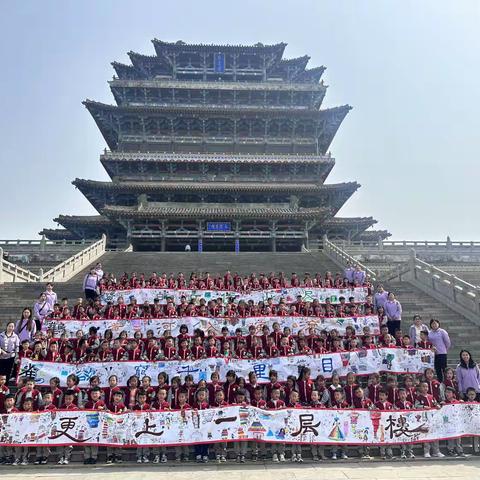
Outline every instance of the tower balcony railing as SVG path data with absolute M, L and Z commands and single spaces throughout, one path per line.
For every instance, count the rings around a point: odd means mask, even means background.
M 225 103 L 227 102 L 219 103 L 206 101 L 192 102 L 182 102 L 177 100 L 169 102 L 154 100 L 150 100 L 146 99 L 142 101 L 125 99 L 125 103 L 129 106 L 138 107 L 148 106 L 149 107 L 177 107 L 194 108 L 200 105 L 207 105 L 210 107 L 216 107 L 226 110 L 230 108 L 234 108 L 240 110 L 247 110 L 256 107 L 271 111 L 287 111 L 296 110 L 303 111 L 316 110 L 310 105 L 303 105 L 287 104 L 283 105 L 261 102 L 253 104 L 233 102 Z
M 270 79 L 266 82 L 260 82 L 256 83 L 252 82 L 233 82 L 229 81 L 217 82 L 206 80 L 200 80 L 193 84 L 192 82 L 179 79 L 173 79 L 169 77 L 145 80 L 124 79 L 120 80 L 114 76 L 114 80 L 109 82 L 111 86 L 131 88 L 169 88 L 192 89 L 213 88 L 216 90 L 243 90 L 250 91 L 255 90 L 296 91 L 321 91 L 327 88 L 320 83 L 316 84 L 312 83 L 286 83 L 281 80 Z
M 164 232 L 152 230 L 143 230 L 137 231 L 133 230 L 129 238 L 139 239 L 170 238 L 227 238 L 252 239 L 257 238 L 266 239 L 270 238 L 281 239 L 301 239 L 305 237 L 305 231 L 286 231 L 271 233 L 273 232 L 256 230 L 236 232 L 235 231 L 225 232 L 209 232 L 205 231 L 201 232 L 191 230 L 171 231 Z
M 202 154 L 193 154 L 177 152 L 173 153 L 157 152 L 143 152 L 113 151 L 109 149 L 104 149 L 104 151 L 99 158 L 106 159 L 110 157 L 128 160 L 138 160 L 138 159 L 149 155 L 162 157 L 169 156 L 176 158 L 174 160 L 181 159 L 192 161 L 202 161 L 202 156 L 207 156 L 214 159 L 216 158 L 221 159 L 226 157 L 234 159 L 235 155 L 228 153 L 219 153 L 213 152 Z M 326 154 L 300 154 L 298 153 L 286 155 L 290 158 L 295 157 L 304 160 L 332 160 L 331 152 L 327 152 Z M 242 157 L 247 157 L 253 160 L 256 158 L 262 159 L 265 155 L 254 153 L 241 153 Z M 275 157 L 275 154 L 265 154 L 271 157 Z M 371 242 L 372 244 L 377 242 Z
M 233 135 L 206 136 L 202 135 L 195 136 L 191 135 L 166 135 L 154 134 L 150 135 L 136 134 L 122 134 L 118 141 L 125 143 L 133 142 L 138 143 L 144 142 L 153 144 L 164 143 L 198 143 L 223 144 L 227 143 L 250 144 L 294 145 L 312 145 L 316 143 L 316 139 L 312 137 L 273 137 L 269 136 L 249 137 L 244 137 Z

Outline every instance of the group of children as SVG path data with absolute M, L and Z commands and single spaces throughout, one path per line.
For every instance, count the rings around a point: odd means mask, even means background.
M 244 336 L 242 328 L 236 328 L 233 338 L 227 326 L 222 328 L 219 336 L 213 330 L 206 333 L 200 329 L 191 332 L 185 323 L 180 326 L 178 335 L 173 337 L 170 330 L 164 330 L 162 336 L 156 337 L 152 329 L 147 330 L 144 336 L 141 331 L 136 331 L 131 339 L 126 331 L 122 331 L 114 338 L 113 331 L 106 329 L 101 336 L 96 327 L 91 326 L 88 331 L 77 330 L 75 338 L 69 338 L 65 332 L 57 338 L 53 329 L 49 329 L 45 332 L 36 332 L 33 344 L 27 339 L 23 340 L 17 359 L 18 364 L 22 358 L 70 363 L 75 362 L 142 361 L 171 360 L 196 360 L 204 358 L 219 357 L 249 359 L 283 356 L 331 353 L 386 347 L 395 348 L 431 348 L 427 332 L 421 332 L 418 342 L 413 346 L 409 335 L 404 335 L 399 328 L 392 337 L 388 332 L 388 327 L 383 325 L 378 336 L 370 334 L 370 327 L 364 327 L 362 334 L 358 336 L 353 326 L 347 326 L 342 337 L 337 329 L 318 331 L 315 327 L 311 327 L 306 335 L 302 330 L 294 336 L 289 327 L 281 328 L 281 322 L 274 321 L 271 328 L 265 324 L 259 336 L 255 325 L 250 325 L 248 334 Z
M 374 306 L 373 296 L 367 296 L 364 302 L 356 303 L 354 297 L 347 298 L 340 296 L 337 304 L 332 303 L 329 297 L 322 303 L 317 299 L 305 302 L 300 295 L 295 302 L 288 304 L 283 297 L 275 304 L 271 298 L 265 301 L 260 301 L 256 303 L 252 300 L 247 301 L 241 300 L 236 302 L 233 297 L 226 302 L 220 297 L 207 301 L 202 297 L 197 304 L 194 300 L 188 301 L 184 295 L 176 305 L 172 297 L 167 298 L 165 304 L 160 303 L 159 299 L 155 298 L 152 304 L 147 301 L 139 305 L 136 299 L 133 295 L 128 298 L 128 305 L 123 297 L 119 297 L 117 303 L 109 302 L 103 306 L 99 299 L 87 303 L 80 297 L 72 308 L 65 297 L 60 303 L 54 303 L 52 311 L 44 317 L 48 319 L 61 320 L 135 319 L 140 318 L 144 319 L 200 316 L 201 317 L 232 317 L 239 318 L 269 316 L 304 316 L 322 318 L 353 317 L 379 314 L 381 320 L 386 315 L 383 306 Z
M 60 388 L 59 378 L 51 379 L 49 387 L 44 389 L 37 387 L 31 378 L 19 378 L 16 395 L 10 394 L 5 376 L 0 376 L 0 413 L 6 415 L 17 412 L 34 412 L 59 409 L 68 410 L 84 409 L 91 410 L 105 410 L 117 413 L 140 410 L 155 410 L 160 411 L 217 408 L 232 405 L 251 405 L 258 408 L 272 410 L 285 408 L 342 409 L 409 410 L 415 408 L 439 408 L 444 405 L 461 402 L 454 376 L 454 369 L 447 369 L 442 384 L 437 380 L 433 369 L 427 369 L 423 376 L 406 375 L 399 377 L 391 374 L 383 385 L 379 374 L 370 374 L 367 383 L 350 372 L 343 381 L 336 373 L 328 382 L 322 374 L 312 379 L 310 370 L 304 366 L 297 377 L 290 375 L 285 383 L 279 382 L 277 372 L 270 370 L 268 383 L 260 384 L 254 371 L 249 373 L 248 380 L 237 377 L 234 371 L 229 371 L 223 382 L 215 371 L 208 383 L 203 380 L 195 384 L 191 375 L 169 379 L 165 372 L 159 373 L 155 387 L 150 377 L 129 377 L 126 387 L 121 387 L 115 374 L 110 377 L 108 387 L 100 388 L 100 380 L 98 376 L 91 377 L 89 389 L 78 388 L 79 380 L 75 375 L 68 376 L 65 388 Z M 140 447 L 136 449 L 137 463 L 166 463 L 171 452 L 177 462 L 188 461 L 190 457 L 190 446 L 152 448 Z M 250 442 L 251 460 L 266 459 L 269 445 L 273 462 L 286 462 L 286 445 L 282 443 L 269 443 Z M 195 461 L 208 463 L 211 453 L 218 464 L 228 459 L 227 443 L 219 442 L 212 445 L 201 444 L 193 446 Z M 29 463 L 32 448 L 19 446 L 0 448 L 0 464 L 25 465 Z M 314 462 L 328 458 L 323 445 L 312 445 L 308 448 L 292 443 L 289 458 L 293 462 L 303 462 L 303 455 L 308 449 Z M 246 462 L 248 442 L 234 442 L 232 452 L 236 462 Z M 464 456 L 460 439 L 446 441 L 447 454 L 451 456 Z M 424 457 L 442 457 L 438 442 L 423 443 Z M 109 446 L 106 450 L 107 463 L 122 462 L 122 448 Z M 46 464 L 53 449 L 37 446 L 34 464 Z M 97 462 L 99 450 L 96 446 L 84 447 L 84 464 L 93 464 Z M 59 464 L 69 464 L 72 452 L 72 447 L 56 447 Z M 329 455 L 331 459 L 348 458 L 348 446 L 333 446 Z M 401 444 L 400 458 L 414 458 L 411 444 Z M 361 459 L 371 459 L 370 452 L 374 447 L 363 446 L 357 449 Z M 380 457 L 387 459 L 393 458 L 392 447 L 380 447 Z M 477 402 L 477 395 L 474 388 L 467 390 L 465 401 Z M 476 437 L 473 444 L 476 453 L 480 450 Z
M 102 275 L 99 289 L 167 288 L 224 289 L 245 291 L 299 286 L 337 288 L 367 286 L 370 292 L 364 302 L 357 303 L 354 298 L 340 297 L 338 303 L 303 300 L 300 295 L 292 305 L 281 299 L 276 305 L 271 299 L 264 302 L 224 300 L 220 298 L 195 302 L 182 297 L 178 305 L 171 297 L 163 306 L 158 299 L 138 305 L 133 295 L 127 304 L 121 296 L 116 303 L 101 304 L 99 299 L 79 300 L 71 308 L 67 298 L 54 305 L 46 320 L 72 320 L 126 319 L 198 316 L 211 317 L 301 316 L 324 317 L 355 317 L 363 315 L 379 315 L 380 335 L 373 335 L 368 326 L 359 332 L 347 325 L 343 336 L 335 329 L 318 331 L 315 327 L 293 334 L 289 327 L 282 328 L 281 320 L 271 319 L 260 331 L 252 324 L 246 336 L 238 327 L 233 337 L 226 326 L 220 332 L 196 330 L 191 332 L 186 324 L 181 325 L 175 338 L 168 329 L 159 336 L 152 330 L 135 333 L 131 339 L 125 330 L 115 337 L 110 329 L 101 333 L 92 325 L 87 332 L 78 330 L 74 339 L 62 333 L 59 337 L 54 325 L 44 333 L 39 329 L 30 340 L 23 340 L 16 360 L 18 365 L 22 358 L 60 362 L 191 360 L 212 357 L 239 358 L 256 358 L 303 354 L 330 353 L 382 347 L 431 348 L 426 330 L 421 332 L 414 342 L 397 327 L 393 331 L 389 304 L 402 311 L 393 294 L 385 292 L 381 286 L 374 296 L 363 271 L 348 266 L 343 275 L 305 275 L 303 281 L 294 273 L 288 281 L 283 273 L 244 277 L 228 272 L 223 276 L 201 278 L 193 273 L 187 281 L 183 275 L 152 274 L 147 281 L 144 275 L 124 275 L 117 281 L 113 275 Z M 477 400 L 475 390 L 467 392 L 466 398 L 460 398 L 452 369 L 447 369 L 442 384 L 437 380 L 433 369 L 427 369 L 423 376 L 407 375 L 382 377 L 378 374 L 370 375 L 367 381 L 350 373 L 342 380 L 335 372 L 329 382 L 322 374 L 312 379 L 310 370 L 304 366 L 297 375 L 289 375 L 286 382 L 279 382 L 277 372 L 270 370 L 268 383 L 259 384 L 255 371 L 250 372 L 247 379 L 238 377 L 232 369 L 223 380 L 216 371 L 207 382 L 203 380 L 196 383 L 191 375 L 169 378 L 165 372 L 159 373 L 155 383 L 148 375 L 141 378 L 134 375 L 120 385 L 116 375 L 110 375 L 107 387 L 101 388 L 99 376 L 92 376 L 88 389 L 79 388 L 79 378 L 71 374 L 62 389 L 58 378 L 52 378 L 48 388 L 37 387 L 31 378 L 18 378 L 15 395 L 10 393 L 7 377 L 0 375 L 0 414 L 52 410 L 105 410 L 115 413 L 152 410 L 160 411 L 217 408 L 232 405 L 248 405 L 269 410 L 284 408 L 406 410 L 417 408 L 436 408 L 449 403 Z M 138 463 L 165 463 L 174 457 L 177 462 L 188 461 L 192 452 L 197 462 L 206 462 L 213 458 L 219 463 L 226 462 L 230 452 L 239 463 L 245 463 L 248 451 L 252 461 L 269 457 L 275 462 L 286 462 L 286 444 L 242 441 L 227 450 L 227 443 L 155 448 L 139 447 L 135 450 Z M 16 447 L 0 447 L 0 464 L 27 465 L 35 449 L 35 464 L 47 464 L 50 455 L 56 452 L 59 464 L 69 464 L 73 447 Z M 327 456 L 325 446 L 292 444 L 287 457 L 293 462 L 303 462 L 303 456 L 308 450 L 313 460 L 348 458 L 347 446 L 333 446 Z M 98 461 L 99 446 L 86 446 L 83 450 L 85 464 L 94 464 Z M 106 463 L 122 462 L 122 447 L 106 447 Z M 438 442 L 424 443 L 424 456 L 442 456 Z M 464 455 L 460 440 L 447 441 L 447 454 Z M 415 458 L 410 444 L 401 444 L 400 458 Z M 370 459 L 370 447 L 353 447 L 363 459 Z M 382 458 L 393 458 L 392 447 L 381 447 L 379 453 Z M 480 450 L 475 438 L 475 451 Z
M 172 272 L 168 276 L 165 272 L 161 274 L 154 272 L 148 277 L 142 273 L 138 276 L 136 272 L 129 274 L 125 272 L 118 280 L 112 273 L 104 273 L 99 282 L 100 291 L 146 288 L 193 289 L 250 291 L 294 287 L 345 288 L 349 286 L 364 286 L 367 280 L 365 272 L 359 266 L 347 268 L 343 273 L 337 272 L 335 276 L 330 272 L 326 272 L 323 276 L 320 272 L 313 275 L 307 272 L 302 279 L 298 274 L 292 273 L 288 280 L 284 272 L 265 274 L 261 272 L 258 276 L 254 273 L 244 277 L 236 273 L 227 272 L 223 275 L 213 276 L 207 271 L 203 278 L 193 271 L 188 278 L 181 272 L 175 276 Z

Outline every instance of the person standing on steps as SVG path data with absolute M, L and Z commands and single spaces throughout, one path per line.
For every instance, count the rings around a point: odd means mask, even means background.
M 480 397 L 480 369 L 477 363 L 473 359 L 469 351 L 467 350 L 461 350 L 460 355 L 460 362 L 457 366 L 456 371 L 456 377 L 458 384 L 458 391 L 464 401 L 467 397 L 467 390 L 470 388 L 474 388 L 477 395 L 477 401 Z
M 384 305 L 384 309 L 387 316 L 387 321 L 388 331 L 394 338 L 396 330 L 401 329 L 401 323 L 402 307 L 399 301 L 395 297 L 394 293 L 390 292 L 388 295 L 388 298 Z
M 85 294 L 85 298 L 89 301 L 95 301 L 98 296 L 98 278 L 97 271 L 93 268 L 87 273 L 84 279 L 83 285 L 83 289 Z
M 15 359 L 20 347 L 20 343 L 18 335 L 15 332 L 15 326 L 14 322 L 9 322 L 4 332 L 0 333 L 0 375 L 5 375 L 7 386 L 11 377 Z
M 376 310 L 377 312 L 380 307 L 384 308 L 386 301 L 387 303 L 388 297 L 388 292 L 384 290 L 383 284 L 379 284 L 373 298 L 375 312 Z
M 42 293 L 37 300 L 34 305 L 33 310 L 33 317 L 36 323 L 37 331 L 40 331 L 44 320 L 53 310 L 53 308 L 51 308 L 45 293 Z
M 409 333 L 411 345 L 416 346 L 419 341 L 421 340 L 420 336 L 420 332 L 424 331 L 428 332 L 429 330 L 428 326 L 422 322 L 422 317 L 419 315 L 414 315 L 413 319 L 413 323 L 409 329 Z
M 27 340 L 31 346 L 35 339 L 35 335 L 37 331 L 36 324 L 33 318 L 31 308 L 27 307 L 23 309 L 22 314 L 20 320 L 16 324 L 15 329 L 15 333 L 18 335 L 20 343 Z
M 46 298 L 50 308 L 50 311 L 54 311 L 53 310 L 54 305 L 59 302 L 58 301 L 57 294 L 54 292 L 53 287 L 54 287 L 53 283 L 50 282 L 46 284 L 46 288 L 45 292 Z
M 435 354 L 434 361 L 434 365 L 437 377 L 440 382 L 443 382 L 444 371 L 447 366 L 447 358 L 448 350 L 451 345 L 451 341 L 446 330 L 440 328 L 440 322 L 436 319 L 432 318 L 430 321 L 430 331 L 428 335 L 428 338 L 432 345 Z
M 349 285 L 353 285 L 354 281 L 354 277 L 355 269 L 351 264 L 352 263 L 348 262 L 347 263 L 346 267 L 343 273 L 343 278 L 347 279 Z

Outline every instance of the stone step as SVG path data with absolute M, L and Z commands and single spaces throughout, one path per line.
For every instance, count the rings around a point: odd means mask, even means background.
M 247 275 L 253 272 L 260 273 L 278 272 L 282 271 L 289 276 L 293 271 L 302 276 L 305 272 L 314 273 L 319 272 L 323 274 L 327 271 L 337 272 L 341 270 L 329 259 L 320 253 L 240 253 L 212 252 L 204 253 L 192 252 L 188 253 L 180 252 L 108 252 L 101 258 L 105 270 L 113 273 L 118 276 L 125 271 L 149 274 L 154 271 L 158 273 L 177 273 L 181 271 L 187 275 L 191 272 L 221 274 L 227 271 L 237 272 L 241 275 Z

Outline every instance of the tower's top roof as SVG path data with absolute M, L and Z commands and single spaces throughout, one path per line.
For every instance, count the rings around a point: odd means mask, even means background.
M 235 45 L 229 44 L 195 44 L 187 43 L 181 40 L 173 42 L 169 42 L 157 39 L 153 39 L 152 42 L 158 55 L 160 55 L 165 51 L 185 52 L 206 51 L 218 53 L 229 52 L 240 52 L 260 53 L 258 52 L 273 53 L 279 55 L 279 59 L 281 58 L 287 45 L 286 43 L 282 42 L 270 45 L 265 45 L 260 42 L 250 45 L 245 45 L 239 44 Z
M 306 68 L 310 59 L 309 55 L 288 59 L 283 58 L 286 45 L 284 42 L 268 45 L 257 43 L 251 45 L 207 44 L 194 44 L 181 41 L 170 42 L 154 39 L 153 43 L 156 55 L 146 55 L 130 51 L 128 55 L 132 65 L 115 62 L 111 62 L 119 78 L 126 79 L 181 78 L 191 80 L 207 80 L 219 81 L 230 80 L 247 82 L 256 81 L 279 81 L 314 83 L 318 83 L 325 67 Z

